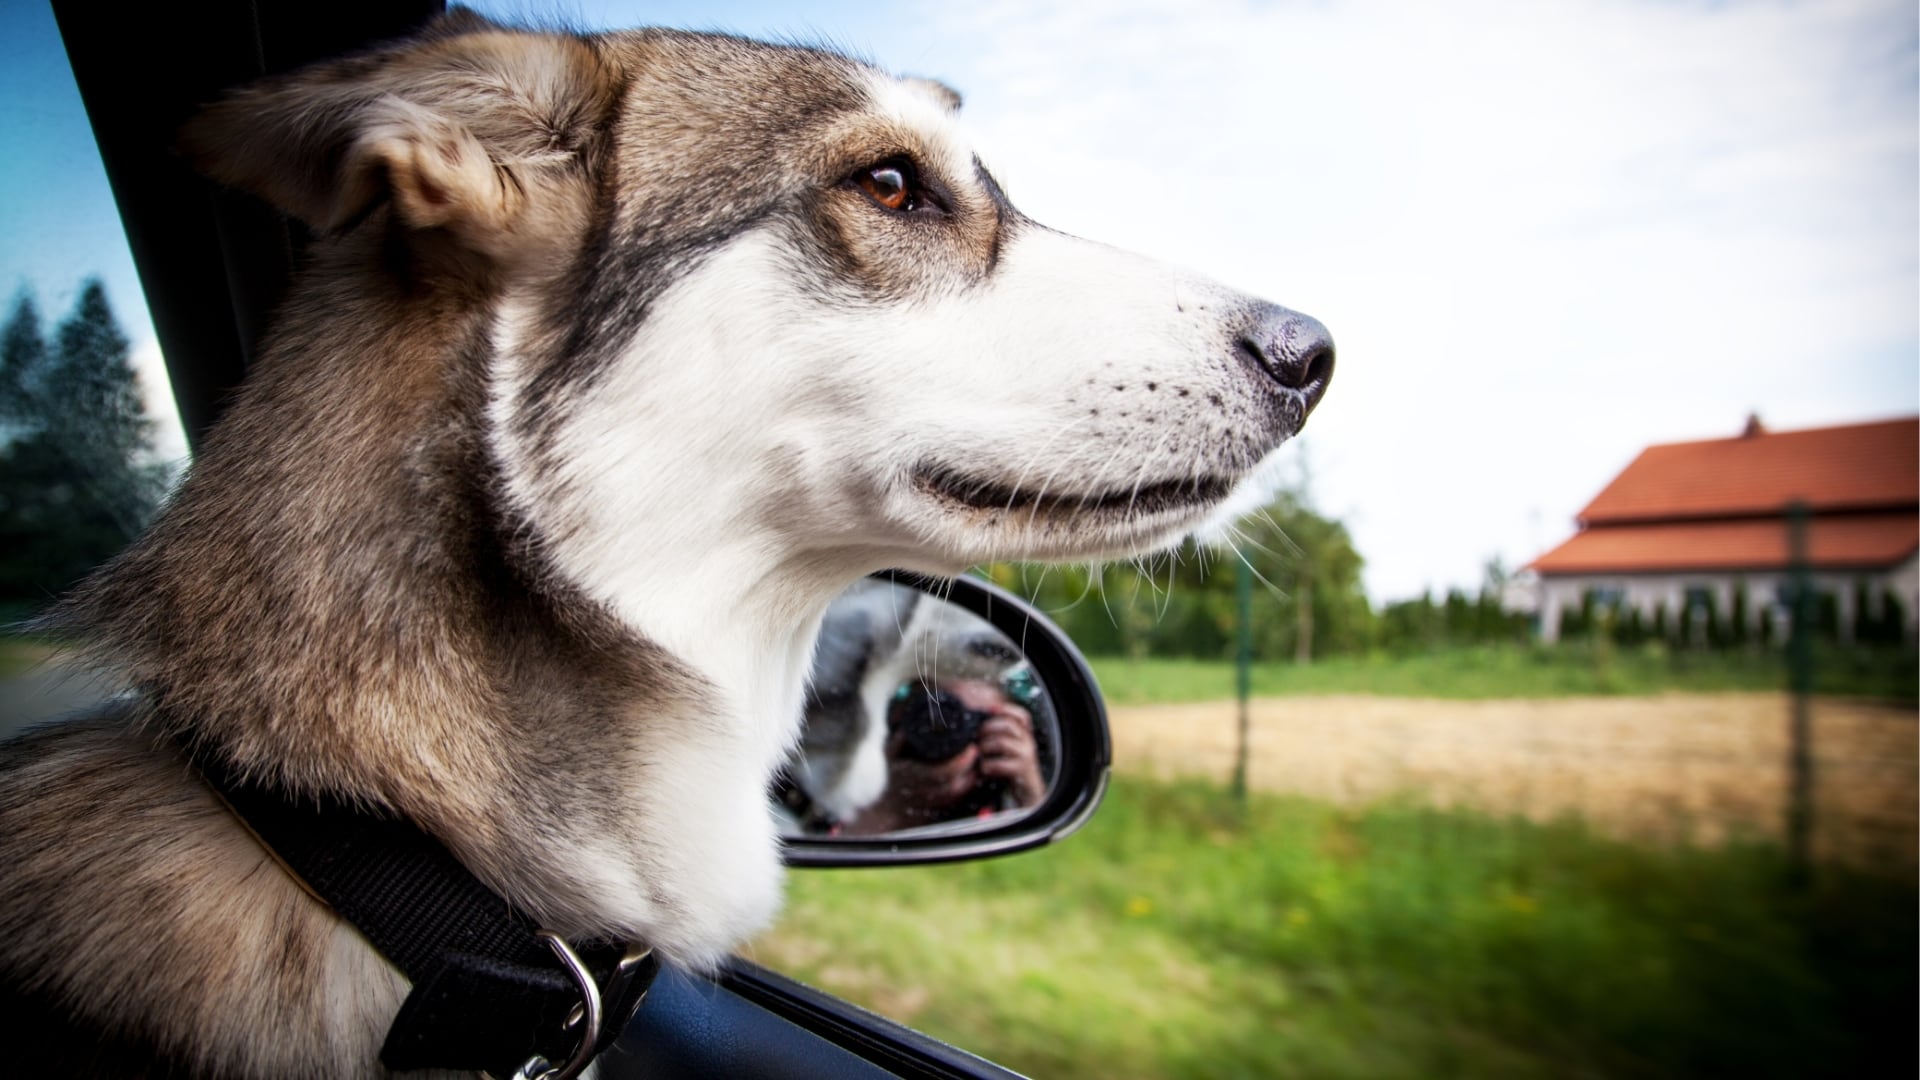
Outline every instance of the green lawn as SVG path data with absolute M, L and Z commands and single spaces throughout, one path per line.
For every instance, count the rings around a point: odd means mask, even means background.
M 1438 1077 L 1914 1075 L 1915 884 L 1825 872 L 1806 893 L 1788 889 L 1783 861 L 1773 849 L 1651 850 L 1598 839 L 1576 825 L 1540 826 L 1410 808 L 1344 811 L 1297 798 L 1256 797 L 1244 819 L 1217 789 L 1121 779 L 1087 830 L 1052 849 L 983 863 L 891 871 L 795 871 L 787 918 L 748 955 L 1039 1078 Z
M 1788 680 L 1780 657 L 1771 653 L 1673 651 L 1660 646 L 1630 649 L 1571 645 L 1552 648 L 1516 646 L 1456 647 L 1406 656 L 1337 656 L 1300 666 L 1289 662 L 1257 662 L 1252 669 L 1252 692 L 1257 696 L 1316 694 L 1363 694 L 1468 699 L 1606 694 L 1610 695 L 1783 689 Z M 1170 658 L 1128 659 L 1098 656 L 1090 661 L 1110 704 L 1124 705 L 1215 700 L 1235 696 L 1235 672 L 1232 662 Z M 1823 649 L 1816 666 L 1816 691 L 1913 701 L 1920 685 L 1920 654 L 1912 649 L 1844 651 Z

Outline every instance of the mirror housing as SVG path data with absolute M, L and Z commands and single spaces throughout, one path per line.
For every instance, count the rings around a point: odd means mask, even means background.
M 785 862 L 794 867 L 845 867 L 911 865 L 970 860 L 1015 853 L 1050 843 L 1075 831 L 1091 816 L 1105 793 L 1111 764 L 1111 744 L 1104 701 L 1085 659 L 1064 633 L 1036 609 L 997 585 L 972 577 L 941 579 L 893 570 L 870 578 L 910 589 L 981 619 L 1018 647 L 1048 697 L 1058 727 L 1052 780 L 1041 802 L 1019 813 L 1006 813 L 980 818 L 978 826 L 954 830 L 910 830 L 867 836 L 790 833 L 784 839 Z

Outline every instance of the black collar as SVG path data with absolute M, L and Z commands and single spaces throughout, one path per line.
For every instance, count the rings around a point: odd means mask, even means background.
M 611 1044 L 640 1005 L 659 967 L 651 952 L 613 943 L 569 943 L 541 929 L 480 882 L 446 848 L 406 819 L 374 813 L 333 799 L 294 798 L 282 791 L 245 780 L 210 748 L 188 746 L 190 760 L 209 785 L 296 881 L 357 929 L 412 982 L 412 989 L 392 1023 L 381 1052 L 381 1062 L 394 1071 L 428 1068 L 484 1071 L 495 1077 L 571 1077 Z

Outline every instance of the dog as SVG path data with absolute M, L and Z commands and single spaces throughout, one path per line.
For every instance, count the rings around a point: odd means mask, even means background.
M 1186 273 L 1050 230 L 1019 214 L 965 140 L 957 94 L 930 80 L 895 78 L 832 51 L 673 31 L 584 34 L 513 29 L 455 13 L 410 39 L 237 90 L 190 121 L 180 145 L 196 168 L 305 222 L 317 237 L 242 386 L 150 530 L 54 605 L 41 625 L 135 689 L 87 715 L 22 735 L 0 751 L 0 1005 L 35 1032 L 8 1047 L 51 1074 L 328 1077 L 385 1075 L 379 1048 L 409 980 L 289 874 L 203 783 L 183 746 L 212 748 L 239 774 L 300 799 L 327 796 L 412 821 L 507 903 L 559 934 L 644 942 L 673 965 L 708 970 L 776 914 L 783 870 L 766 789 L 796 743 L 809 658 L 823 609 L 849 583 L 888 566 L 945 576 L 990 559 L 1096 560 L 1160 549 L 1260 495 L 1274 450 L 1298 430 L 1331 378 L 1332 342 L 1316 321 Z

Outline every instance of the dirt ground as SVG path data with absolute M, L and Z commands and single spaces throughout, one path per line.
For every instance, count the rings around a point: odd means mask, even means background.
M 1544 820 L 1575 813 L 1606 833 L 1629 838 L 1714 843 L 1736 836 L 1782 837 L 1787 803 L 1790 702 L 1784 695 L 1757 693 L 1642 697 L 1453 701 L 1358 696 L 1258 699 L 1250 703 L 1250 782 L 1256 789 L 1309 796 L 1350 805 L 1397 797 Z M 1813 713 L 1815 786 L 1813 848 L 1817 857 L 1903 873 L 1913 869 L 1920 840 L 1920 752 L 1914 708 L 1838 699 L 1815 699 Z M 1143 775 L 1231 777 L 1238 708 L 1232 702 L 1116 708 L 1111 713 L 1116 771 Z

